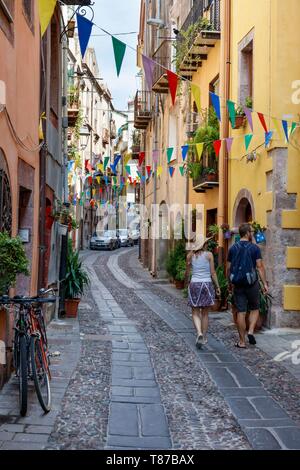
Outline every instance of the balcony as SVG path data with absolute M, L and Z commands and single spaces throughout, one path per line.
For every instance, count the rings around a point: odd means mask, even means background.
M 146 129 L 148 125 L 152 118 L 151 101 L 151 93 L 147 91 L 137 91 L 134 102 L 134 127 L 137 129 Z
M 74 128 L 79 115 L 80 110 L 79 97 L 78 99 L 72 95 L 71 97 L 71 94 L 68 98 L 68 125 L 70 128 Z
M 110 143 L 110 134 L 108 129 L 104 128 L 103 127 L 102 140 L 103 145 L 106 145 Z
M 193 190 L 198 193 L 204 193 L 208 190 L 213 189 L 219 186 L 218 164 L 215 160 L 215 163 L 211 166 L 205 166 L 203 169 L 201 174 L 197 179 L 193 179 Z
M 186 121 L 186 132 L 187 136 L 191 138 L 194 137 L 195 134 L 200 125 L 200 118 L 199 113 L 195 112 L 192 112 L 188 113 Z
M 156 51 L 154 53 L 152 59 L 159 64 L 155 64 L 153 75 L 153 84 L 152 89 L 154 92 L 167 94 L 169 91 L 169 86 L 167 74 L 167 69 L 171 69 L 171 65 L 170 54 L 171 56 L 170 48 L 171 44 L 169 40 L 163 40 L 163 41 Z

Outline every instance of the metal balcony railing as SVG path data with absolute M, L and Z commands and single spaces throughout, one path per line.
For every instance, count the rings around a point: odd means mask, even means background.
M 154 53 L 152 57 L 157 64 L 155 64 L 153 75 L 153 90 L 164 93 L 168 93 L 168 88 L 167 69 L 171 70 L 171 42 L 168 40 L 163 40 L 161 44 Z
M 214 0 L 211 2 L 210 9 L 210 22 L 213 26 L 214 31 L 221 31 L 220 18 L 220 0 Z
M 148 124 L 152 117 L 151 98 L 151 93 L 147 91 L 137 91 L 134 102 L 134 125 L 136 129 L 147 129 Z
M 194 24 L 203 16 L 204 12 L 204 0 L 196 0 L 191 9 L 188 15 L 181 28 L 181 30 L 186 31 L 190 26 Z

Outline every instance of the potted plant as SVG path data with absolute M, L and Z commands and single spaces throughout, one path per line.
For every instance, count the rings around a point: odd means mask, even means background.
M 182 266 L 181 262 L 184 261 L 185 263 L 186 256 L 184 239 L 176 243 L 174 249 L 169 252 L 166 263 L 166 269 L 170 277 L 171 282 L 174 282 L 178 276 L 178 266 Z
M 266 227 L 262 227 L 258 222 L 255 221 L 250 223 L 254 231 L 254 235 L 255 239 L 258 244 L 266 242 L 266 239 L 264 233 L 266 231 Z
M 244 107 L 241 105 L 236 108 L 235 127 L 234 125 L 233 129 L 239 129 L 244 126 L 246 121 L 245 116 Z
M 63 281 L 63 285 L 65 297 L 65 305 L 66 317 L 73 318 L 77 316 L 78 308 L 81 298 L 84 293 L 85 289 L 89 284 L 89 278 L 87 272 L 83 269 L 82 264 L 79 258 L 79 252 L 73 250 L 72 243 L 69 239 L 67 261 L 67 270 L 65 278 Z
M 220 225 L 222 226 L 220 227 L 224 235 L 224 238 L 227 239 L 231 239 L 232 235 L 232 232 L 230 228 L 229 224 L 224 223 L 224 224 Z
M 220 306 L 222 310 L 227 310 L 228 305 L 228 301 L 229 289 L 228 291 L 229 285 L 228 280 L 225 273 L 225 267 L 222 265 L 217 267 L 216 272 L 218 278 L 218 282 L 220 287 L 221 293 L 220 301 L 221 305 Z
M 217 171 L 213 168 L 208 168 L 210 167 L 203 169 L 203 173 L 202 173 L 205 178 L 206 181 L 216 182 L 218 179 Z
M 186 261 L 183 257 L 182 259 L 179 259 L 176 268 L 175 281 L 175 285 L 177 289 L 183 289 L 184 287 L 185 276 L 186 270 Z
M 0 232 L 0 295 L 6 295 L 11 287 L 14 287 L 16 280 L 18 274 L 23 274 L 27 276 L 29 275 L 29 260 L 27 259 L 22 240 L 18 237 L 13 238 L 6 232 Z

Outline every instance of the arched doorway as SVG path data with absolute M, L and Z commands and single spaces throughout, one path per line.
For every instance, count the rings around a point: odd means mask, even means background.
M 246 189 L 242 189 L 237 195 L 233 211 L 233 224 L 235 228 L 238 228 L 242 223 L 246 223 L 255 220 L 255 211 L 253 199 L 252 194 Z
M 4 154 L 0 148 L 0 231 L 7 231 L 10 235 L 12 228 L 12 209 L 11 192 L 8 168 Z

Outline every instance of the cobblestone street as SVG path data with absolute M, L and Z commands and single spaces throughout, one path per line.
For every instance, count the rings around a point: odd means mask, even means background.
M 18 417 L 18 388 L 14 377 L 0 393 L 0 449 L 201 449 L 300 449 L 299 376 L 298 366 L 274 362 L 275 344 L 292 341 L 297 337 L 273 337 L 272 349 L 268 334 L 257 334 L 257 346 L 240 351 L 233 347 L 236 333 L 228 312 L 211 314 L 209 342 L 200 352 L 195 347 L 195 335 L 187 302 L 180 292 L 164 281 L 154 280 L 138 261 L 137 248 L 119 250 L 114 254 L 103 252 L 83 252 L 82 256 L 91 280 L 90 290 L 81 302 L 78 319 L 64 319 L 50 323 L 49 336 L 51 352 L 60 352 L 51 360 L 53 409 L 48 415 L 43 415 L 33 390 L 30 391 L 30 404 L 26 418 Z

